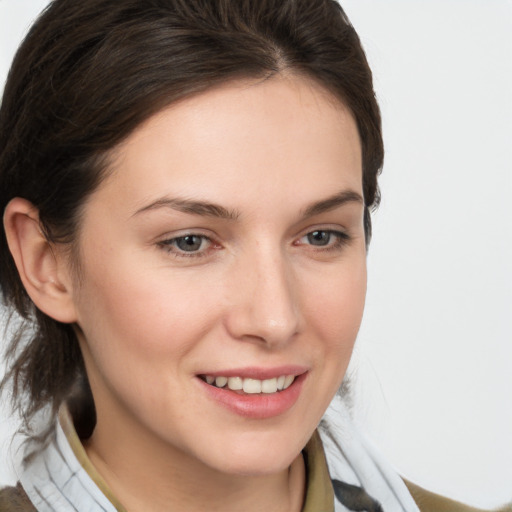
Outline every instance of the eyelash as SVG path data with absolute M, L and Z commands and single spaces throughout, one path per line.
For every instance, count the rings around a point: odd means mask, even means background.
M 205 235 L 194 233 L 188 233 L 181 236 L 176 237 L 159 242 L 158 245 L 164 249 L 169 254 L 177 258 L 199 258 L 208 256 L 215 243 L 211 238 Z M 294 245 L 309 245 L 319 252 L 325 252 L 339 250 L 349 243 L 351 238 L 346 232 L 330 229 L 317 229 L 307 233 L 299 238 L 299 242 L 295 242 Z M 205 250 L 192 251 L 185 251 L 176 246 L 179 242 L 192 237 L 201 239 L 201 247 L 206 241 L 209 245 Z M 316 246 L 312 244 L 304 243 L 300 243 L 300 240 L 307 238 L 316 233 L 323 233 L 329 235 L 329 242 L 324 246 L 320 245 Z M 335 238 L 334 243 L 331 242 L 331 237 Z

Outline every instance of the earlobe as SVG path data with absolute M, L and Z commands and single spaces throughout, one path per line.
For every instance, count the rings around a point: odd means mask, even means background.
M 4 217 L 4 225 L 8 244 L 23 284 L 28 294 L 38 309 L 59 322 L 72 323 L 76 321 L 76 314 L 72 294 L 72 283 L 62 251 L 57 251 L 55 245 L 48 241 L 40 226 L 38 211 L 29 201 L 21 198 L 15 198 L 10 201 L 5 210 Z

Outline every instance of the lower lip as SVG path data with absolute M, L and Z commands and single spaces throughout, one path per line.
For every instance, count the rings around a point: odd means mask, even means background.
M 298 399 L 301 392 L 303 383 L 308 373 L 305 373 L 296 377 L 292 384 L 285 390 L 274 393 L 264 394 L 265 393 L 253 394 L 239 394 L 232 391 L 227 388 L 218 388 L 208 384 L 198 377 L 198 380 L 210 397 L 229 410 L 241 416 L 254 419 L 263 419 L 275 417 L 280 415 L 291 409 Z

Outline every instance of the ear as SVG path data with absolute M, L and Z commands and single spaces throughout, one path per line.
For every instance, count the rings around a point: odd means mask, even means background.
M 73 301 L 72 288 L 72 281 L 67 260 L 62 249 L 49 242 L 41 230 L 38 210 L 27 200 L 20 198 L 14 198 L 8 204 L 4 213 L 4 225 L 8 245 L 13 257 L 23 284 L 28 294 L 38 309 L 57 321 L 65 323 L 72 323 L 76 321 L 76 313 Z

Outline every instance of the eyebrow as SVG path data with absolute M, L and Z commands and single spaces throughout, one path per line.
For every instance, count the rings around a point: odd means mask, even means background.
M 337 208 L 347 203 L 355 202 L 364 205 L 364 200 L 360 194 L 351 190 L 344 190 L 336 194 L 327 198 L 311 204 L 304 209 L 303 217 L 306 218 L 311 217 Z
M 168 208 L 179 211 L 184 213 L 202 216 L 213 217 L 229 220 L 236 220 L 241 214 L 235 210 L 229 210 L 219 205 L 208 202 L 192 200 L 181 198 L 171 198 L 165 197 L 157 200 L 137 210 L 134 215 L 137 215 L 144 212 L 161 208 Z
M 188 214 L 219 218 L 232 221 L 237 220 L 240 216 L 240 212 L 236 210 L 229 210 L 222 206 L 212 203 L 203 201 L 180 198 L 175 198 L 163 197 L 137 210 L 134 214 L 134 216 L 144 212 L 162 208 L 168 208 Z M 335 209 L 347 203 L 354 202 L 364 204 L 363 198 L 359 193 L 349 190 L 344 190 L 336 194 L 327 198 L 313 203 L 309 205 L 303 210 L 302 217 L 307 218 Z

